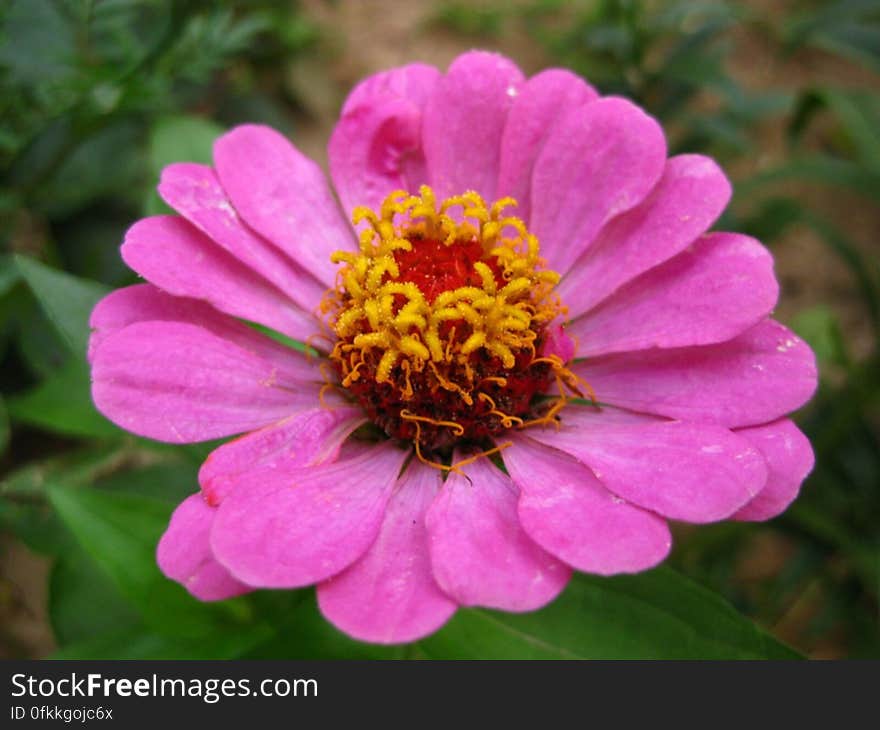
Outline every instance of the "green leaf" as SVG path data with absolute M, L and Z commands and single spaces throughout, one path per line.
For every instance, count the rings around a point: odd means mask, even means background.
M 117 493 L 132 493 L 164 501 L 176 505 L 196 490 L 198 483 L 198 465 L 189 460 L 182 454 L 171 452 L 161 462 L 149 464 L 133 469 L 120 470 L 101 478 L 94 483 L 95 487 Z
M 156 545 L 168 522 L 172 508 L 169 503 L 134 494 L 118 494 L 90 488 L 74 488 L 52 485 L 48 489 L 50 501 L 83 548 L 110 578 L 121 592 L 137 609 L 145 622 L 159 632 L 186 638 L 205 637 L 217 632 L 235 631 L 247 605 L 233 601 L 215 604 L 200 603 L 191 597 L 181 586 L 162 575 L 157 566 L 155 558 Z
M 78 358 L 71 358 L 64 367 L 33 390 L 9 399 L 9 413 L 12 418 L 49 431 L 65 435 L 103 438 L 120 436 L 123 432 L 95 410 L 90 395 L 90 380 L 87 364 Z
M 6 295 L 18 281 L 19 277 L 19 272 L 10 255 L 2 255 L 0 258 L 0 297 Z
M 50 620 L 59 646 L 105 634 L 110 626 L 114 630 L 132 627 L 140 623 L 138 614 L 130 603 L 121 595 L 112 582 L 80 548 L 75 547 L 63 554 L 54 564 L 50 575 L 48 608 Z
M 431 658 L 458 659 L 672 659 L 695 658 L 703 659 L 796 658 L 797 654 L 763 632 L 720 597 L 667 568 L 661 567 L 645 573 L 607 578 L 578 574 L 559 598 L 541 611 L 524 614 L 501 613 L 482 609 L 461 609 L 444 629 L 418 645 Z
M 99 283 L 82 279 L 54 269 L 27 257 L 16 255 L 15 260 L 17 268 L 54 326 L 75 355 L 85 358 L 89 334 L 89 317 L 96 303 L 108 292 L 108 288 Z
M 210 636 L 192 639 L 168 636 L 152 632 L 148 626 L 141 624 L 121 629 L 115 627 L 105 634 L 87 638 L 59 649 L 51 659 L 105 659 L 120 660 L 133 659 L 152 660 L 235 659 L 243 656 L 255 645 L 269 638 L 272 632 L 268 626 L 260 624 Z
M 18 351 L 29 372 L 39 381 L 52 377 L 73 356 L 65 340 L 58 332 L 40 305 L 25 286 L 15 292 L 20 295 L 21 303 L 14 317 L 17 331 L 16 342 Z
M 79 641 L 59 648 L 50 658 L 58 660 L 99 660 L 175 659 L 190 658 L 222 658 L 205 656 L 193 657 L 184 657 L 184 653 L 178 642 L 166 636 L 149 633 L 141 623 L 132 627 L 118 628 L 114 627 L 110 632 L 90 637 L 85 637 Z
M 60 647 L 54 658 L 87 659 L 217 659 L 238 658 L 257 644 L 270 639 L 272 628 L 262 622 L 236 626 L 234 630 L 220 631 L 192 638 L 162 634 L 140 620 L 137 612 L 93 561 L 80 548 L 74 548 L 57 560 L 50 577 L 49 608 L 51 621 Z

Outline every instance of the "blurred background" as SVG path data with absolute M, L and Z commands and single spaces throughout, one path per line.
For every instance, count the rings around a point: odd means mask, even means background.
M 766 524 L 727 523 L 677 530 L 670 565 L 725 598 L 741 613 L 809 658 L 880 657 L 880 349 L 880 4 L 874 0 L 769 0 L 660 2 L 631 0 L 435 2 L 326 0 L 226 2 L 159 0 L 8 0 L 0 5 L 0 599 L 0 657 L 371 656 L 364 647 L 327 634 L 311 603 L 296 597 L 304 592 L 263 593 L 204 609 L 157 573 L 152 550 L 174 504 L 195 489 L 197 468 L 212 445 L 168 448 L 122 433 L 92 409 L 84 353 L 90 307 L 108 290 L 136 281 L 117 254 L 124 232 L 138 217 L 166 210 L 154 191 L 161 167 L 175 160 L 209 161 L 212 140 L 231 125 L 249 120 L 274 125 L 319 163 L 344 96 L 361 77 L 385 68 L 421 59 L 443 69 L 460 52 L 475 47 L 499 50 L 513 58 L 528 75 L 555 64 L 573 69 L 603 92 L 629 96 L 662 121 L 673 152 L 702 152 L 716 157 L 735 183 L 735 200 L 717 228 L 744 231 L 761 239 L 774 252 L 782 293 L 777 316 L 812 344 L 822 369 L 819 394 L 796 418 L 815 446 L 818 466 L 787 513 Z M 276 635 L 281 625 L 311 626 L 309 636 L 291 630 L 288 645 Z

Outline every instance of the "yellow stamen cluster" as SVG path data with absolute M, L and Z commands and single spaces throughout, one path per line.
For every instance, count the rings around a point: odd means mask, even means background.
M 475 191 L 437 202 L 431 189 L 424 185 L 416 196 L 398 190 L 387 197 L 377 213 L 362 206 L 353 211 L 353 224 L 361 227 L 358 252 L 335 252 L 331 260 L 342 265 L 336 287 L 328 293 L 321 306 L 337 336 L 329 360 L 352 399 L 360 403 L 375 426 L 392 439 L 413 442 L 416 456 L 430 466 L 454 471 L 475 458 L 491 455 L 511 445 L 497 442 L 499 435 L 509 429 L 556 422 L 557 414 L 566 404 L 569 392 L 582 397 L 578 380 L 556 353 L 543 354 L 547 325 L 565 313 L 553 289 L 560 276 L 544 267 L 537 241 L 521 220 L 504 212 L 517 203 L 509 197 L 488 206 Z M 480 453 L 455 464 L 444 463 L 458 444 L 483 449 Z M 556 382 L 559 398 L 549 394 Z
M 466 364 L 471 355 L 481 350 L 499 359 L 505 369 L 514 367 L 516 352 L 527 348 L 534 355 L 534 343 L 541 326 L 558 316 L 562 308 L 552 291 L 560 276 L 542 267 L 538 242 L 519 219 L 503 213 L 516 202 L 508 197 L 489 206 L 473 191 L 437 203 L 431 189 L 424 185 L 417 196 L 398 190 L 387 197 L 378 214 L 363 206 L 353 212 L 354 225 L 367 221 L 359 239 L 359 253 L 335 252 L 332 261 L 346 264 L 340 273 L 341 286 L 325 302 L 324 310 L 333 314 L 333 327 L 338 338 L 332 357 L 341 364 L 344 387 L 358 379 L 361 366 L 372 352 L 381 352 L 374 376 L 377 383 L 387 382 L 398 364 L 407 375 L 430 368 L 441 387 L 458 392 L 468 401 L 473 383 L 455 383 L 443 374 L 451 363 Z M 402 276 L 394 252 L 413 250 L 414 241 L 429 240 L 448 246 L 481 244 L 484 259 L 473 264 L 480 286 L 464 286 L 440 293 L 431 302 L 418 285 Z M 458 207 L 460 215 L 450 214 Z

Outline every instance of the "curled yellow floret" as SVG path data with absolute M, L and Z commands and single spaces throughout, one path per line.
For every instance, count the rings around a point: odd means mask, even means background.
M 537 238 L 528 231 L 521 220 L 504 212 L 516 202 L 508 197 L 488 206 L 477 193 L 470 191 L 437 203 L 432 189 L 422 185 L 419 196 L 396 190 L 385 199 L 378 214 L 366 207 L 355 208 L 352 218 L 356 225 L 366 222 L 359 235 L 359 252 L 336 252 L 331 260 L 345 265 L 340 274 L 340 287 L 324 306 L 334 314 L 332 325 L 338 340 L 333 357 L 343 364 L 343 386 L 358 378 L 357 364 L 375 349 L 383 353 L 375 375 L 377 383 L 388 382 L 395 366 L 407 361 L 412 372 L 422 372 L 428 364 L 441 365 L 464 359 L 480 350 L 500 359 L 504 368 L 514 368 L 516 351 L 533 348 L 539 328 L 559 315 L 562 307 L 552 291 L 560 276 L 542 266 Z M 472 264 L 479 285 L 462 286 L 440 293 L 431 301 L 420 288 L 401 273 L 395 253 L 412 250 L 414 241 L 435 241 L 447 246 L 480 244 L 483 259 Z M 449 328 L 448 323 L 462 322 L 466 327 Z

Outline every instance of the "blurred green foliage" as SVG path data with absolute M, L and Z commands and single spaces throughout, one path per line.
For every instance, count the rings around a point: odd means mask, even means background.
M 432 22 L 464 36 L 468 45 L 489 45 L 518 33 L 542 48 L 550 62 L 575 69 L 605 93 L 627 94 L 663 121 L 673 151 L 705 151 L 735 171 L 736 197 L 721 226 L 748 231 L 773 248 L 812 235 L 846 273 L 850 295 L 842 304 L 822 282 L 825 271 L 808 272 L 799 282 L 810 291 L 789 321 L 819 356 L 822 377 L 819 395 L 797 418 L 816 449 L 817 466 L 792 509 L 767 525 L 727 523 L 679 532 L 671 568 L 610 580 L 580 576 L 560 600 L 542 612 L 521 616 L 463 610 L 446 629 L 414 647 L 383 648 L 351 642 L 319 618 L 312 591 L 262 592 L 214 605 L 200 604 L 159 574 L 152 556 L 174 504 L 195 490 L 197 469 L 212 444 L 172 448 L 127 435 L 101 417 L 91 406 L 85 353 L 88 312 L 106 290 L 135 281 L 117 256 L 124 229 L 140 216 L 166 210 L 153 190 L 161 167 L 174 160 L 209 161 L 211 144 L 224 127 L 243 120 L 268 122 L 293 136 L 298 100 L 283 75 L 305 52 L 323 53 L 316 29 L 293 2 L 223 2 L 163 0 L 13 0 L 0 6 L 0 243 L 0 449 L 5 473 L 0 482 L 0 528 L 52 560 L 48 609 L 60 657 L 790 656 L 789 651 L 754 626 L 753 620 L 807 653 L 880 657 L 877 611 L 880 582 L 880 259 L 863 232 L 880 224 L 880 6 L 866 0 L 780 3 L 526 0 L 520 4 L 440 2 Z M 756 45 L 767 58 L 803 70 L 784 81 L 748 85 L 731 67 Z M 751 554 L 772 568 L 749 573 Z M 682 574 L 726 597 L 741 613 Z

